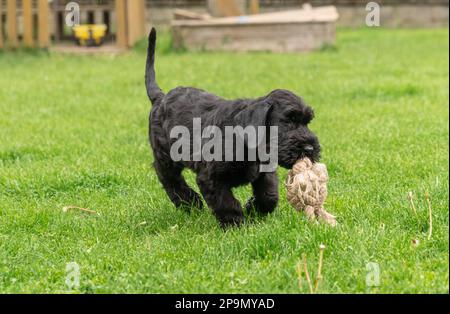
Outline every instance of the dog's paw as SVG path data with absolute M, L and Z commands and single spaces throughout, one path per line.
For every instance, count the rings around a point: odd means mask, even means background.
M 244 222 L 244 216 L 228 215 L 227 216 L 219 218 L 219 221 L 220 225 L 223 229 L 227 229 L 231 227 L 237 227 L 241 226 Z
M 276 197 L 268 198 L 263 202 L 258 202 L 256 198 L 252 196 L 248 201 L 245 206 L 245 208 L 246 212 L 251 214 L 253 213 L 257 213 L 261 215 L 266 215 L 274 211 L 277 205 L 278 200 Z
M 192 190 L 187 193 L 185 193 L 185 195 L 182 199 L 181 197 L 179 203 L 176 207 L 181 208 L 187 211 L 189 211 L 194 208 L 199 209 L 203 209 L 203 203 L 202 199 L 199 194 L 198 194 L 194 191 Z

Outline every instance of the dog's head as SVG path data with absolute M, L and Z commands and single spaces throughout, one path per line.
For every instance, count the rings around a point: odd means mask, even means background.
M 267 127 L 274 126 L 278 126 L 278 162 L 282 167 L 290 169 L 298 159 L 308 157 L 314 162 L 319 161 L 321 148 L 317 137 L 308 127 L 308 125 L 314 117 L 314 112 L 302 99 L 291 92 L 286 90 L 275 90 L 268 95 L 257 100 L 248 108 L 249 114 L 244 116 L 246 121 L 242 124 L 249 125 L 264 125 Z
M 278 141 L 279 163 L 282 167 L 291 168 L 297 160 L 304 157 L 308 157 L 313 161 L 319 161 L 320 157 L 320 145 L 317 136 L 307 127 L 314 117 L 314 112 L 302 99 L 291 92 L 284 90 L 276 90 L 267 95 L 267 102 L 271 105 L 272 109 L 268 117 L 268 125 L 278 126 Z

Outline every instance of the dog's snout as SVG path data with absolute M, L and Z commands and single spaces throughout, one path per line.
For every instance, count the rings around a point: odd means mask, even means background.
M 311 145 L 305 145 L 304 148 L 305 152 L 312 152 L 314 149 L 315 148 Z

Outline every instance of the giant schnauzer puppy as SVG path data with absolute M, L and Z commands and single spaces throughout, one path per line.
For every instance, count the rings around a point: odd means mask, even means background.
M 165 95 L 156 82 L 154 66 L 156 39 L 156 32 L 153 27 L 149 36 L 145 81 L 148 96 L 153 105 L 149 116 L 149 136 L 154 156 L 154 165 L 158 177 L 171 201 L 178 207 L 184 205 L 203 206 L 200 196 L 187 184 L 182 175 L 182 170 L 187 167 L 193 170 L 197 176 L 196 181 L 207 204 L 211 208 L 222 227 L 241 224 L 244 219 L 242 207 L 233 195 L 232 188 L 251 183 L 253 190 L 253 196 L 246 205 L 247 210 L 253 209 L 262 214 L 271 213 L 278 203 L 278 179 L 275 168 L 272 172 L 260 172 L 261 160 L 225 161 L 205 161 L 202 157 L 201 161 L 174 161 L 170 154 L 171 145 L 177 140 L 170 137 L 171 129 L 176 126 L 184 126 L 193 134 L 193 118 L 201 118 L 202 128 L 213 125 L 223 130 L 227 126 L 267 126 L 278 126 L 278 164 L 285 168 L 291 168 L 299 158 L 308 157 L 314 161 L 319 161 L 320 147 L 318 139 L 308 128 L 308 124 L 313 118 L 313 110 L 305 104 L 303 100 L 288 90 L 274 90 L 265 96 L 255 99 L 226 100 L 202 90 L 189 87 L 177 87 Z

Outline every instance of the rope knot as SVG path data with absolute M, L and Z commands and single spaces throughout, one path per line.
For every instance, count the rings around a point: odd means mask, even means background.
M 316 218 L 320 218 L 330 225 L 335 226 L 337 222 L 334 216 L 326 212 L 323 206 L 327 196 L 327 190 L 328 174 L 326 166 L 320 163 L 314 163 L 308 158 L 303 158 L 296 162 L 292 169 L 289 170 L 286 182 L 287 196 L 288 201 L 298 210 L 303 210 L 308 218 L 312 220 Z

